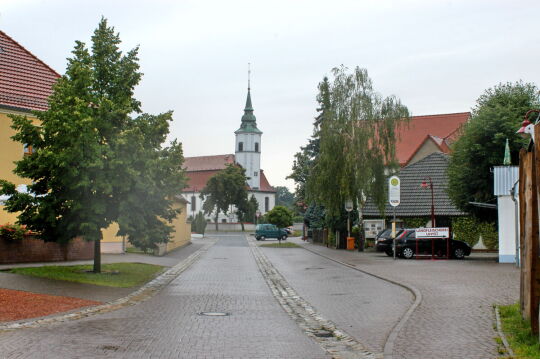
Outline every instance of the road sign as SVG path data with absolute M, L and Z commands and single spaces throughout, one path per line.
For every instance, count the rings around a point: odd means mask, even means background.
M 399 205 L 400 203 L 400 181 L 399 177 L 395 176 L 391 176 L 389 180 L 389 202 L 391 206 L 395 207 Z
M 434 227 L 432 228 L 419 228 L 415 229 L 417 239 L 428 239 L 445 238 L 449 238 L 449 228 L 447 227 Z

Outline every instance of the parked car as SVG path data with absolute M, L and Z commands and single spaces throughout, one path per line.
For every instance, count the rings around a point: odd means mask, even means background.
M 267 238 L 277 238 L 282 240 L 286 240 L 288 236 L 287 230 L 278 228 L 276 225 L 270 224 L 259 224 L 256 226 L 255 237 L 258 240 L 264 240 Z
M 289 235 L 291 235 L 294 231 L 293 227 L 291 226 L 283 228 L 287 233 Z
M 419 254 L 426 254 L 431 255 L 433 253 L 439 257 L 444 257 L 447 253 L 447 245 L 449 246 L 450 252 L 450 258 L 462 259 L 466 256 L 469 256 L 471 252 L 471 247 L 465 242 L 457 240 L 451 239 L 449 245 L 447 244 L 447 239 L 417 239 L 415 229 L 404 229 L 398 236 L 396 242 L 396 251 L 398 256 L 409 259 L 415 256 L 417 249 Z
M 380 252 L 385 252 L 389 256 L 393 256 L 393 246 L 392 229 L 388 228 L 381 231 L 377 234 L 375 241 L 376 246 L 376 250 Z M 396 238 L 403 230 L 403 228 L 396 228 Z

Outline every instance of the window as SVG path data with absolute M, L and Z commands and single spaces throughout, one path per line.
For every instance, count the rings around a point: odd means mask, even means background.
M 243 142 L 239 142 L 238 145 L 238 150 L 239 152 L 243 151 Z
M 254 173 L 254 177 L 257 177 L 258 176 L 258 172 L 256 170 Z
M 255 152 L 259 152 L 259 143 L 257 142 L 255 142 Z
M 222 219 L 222 223 L 226 223 L 226 219 Z
M 33 150 L 33 146 L 26 144 L 24 144 L 23 147 L 23 152 L 25 156 L 31 155 L 34 151 Z
M 196 198 L 197 197 L 193 196 L 191 198 L 191 210 L 192 212 L 196 211 Z
M 265 197 L 265 212 L 268 212 L 269 210 L 269 197 Z

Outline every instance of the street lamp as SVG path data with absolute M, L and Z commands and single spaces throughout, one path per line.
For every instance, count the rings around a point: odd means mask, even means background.
M 422 182 L 420 187 L 425 188 L 429 187 L 431 190 L 431 227 L 436 227 L 435 222 L 434 202 L 434 195 L 432 178 L 428 176 L 424 178 Z M 425 179 L 429 180 L 429 183 L 425 181 L 427 180 Z

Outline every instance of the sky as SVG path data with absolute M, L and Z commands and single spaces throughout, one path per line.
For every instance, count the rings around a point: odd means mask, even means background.
M 384 96 L 396 95 L 414 116 L 470 111 L 476 100 L 485 90 L 502 82 L 522 80 L 540 85 L 540 1 L 486 1 L 392 0 L 320 1 L 314 0 L 220 1 L 52 0 L 0 0 L 0 29 L 62 75 L 76 40 L 88 42 L 102 15 L 119 32 L 124 52 L 139 46 L 140 65 L 144 76 L 135 94 L 142 103 L 143 111 L 154 114 L 174 110 L 170 139 L 177 138 L 183 145 L 185 157 L 234 153 L 234 131 L 239 128 L 247 93 L 247 67 L 251 62 L 251 92 L 258 128 L 263 131 L 261 146 L 261 166 L 272 185 L 294 188 L 294 182 L 285 178 L 291 171 L 295 153 L 305 144 L 312 133 L 318 83 L 337 66 L 366 68 L 377 91 Z

